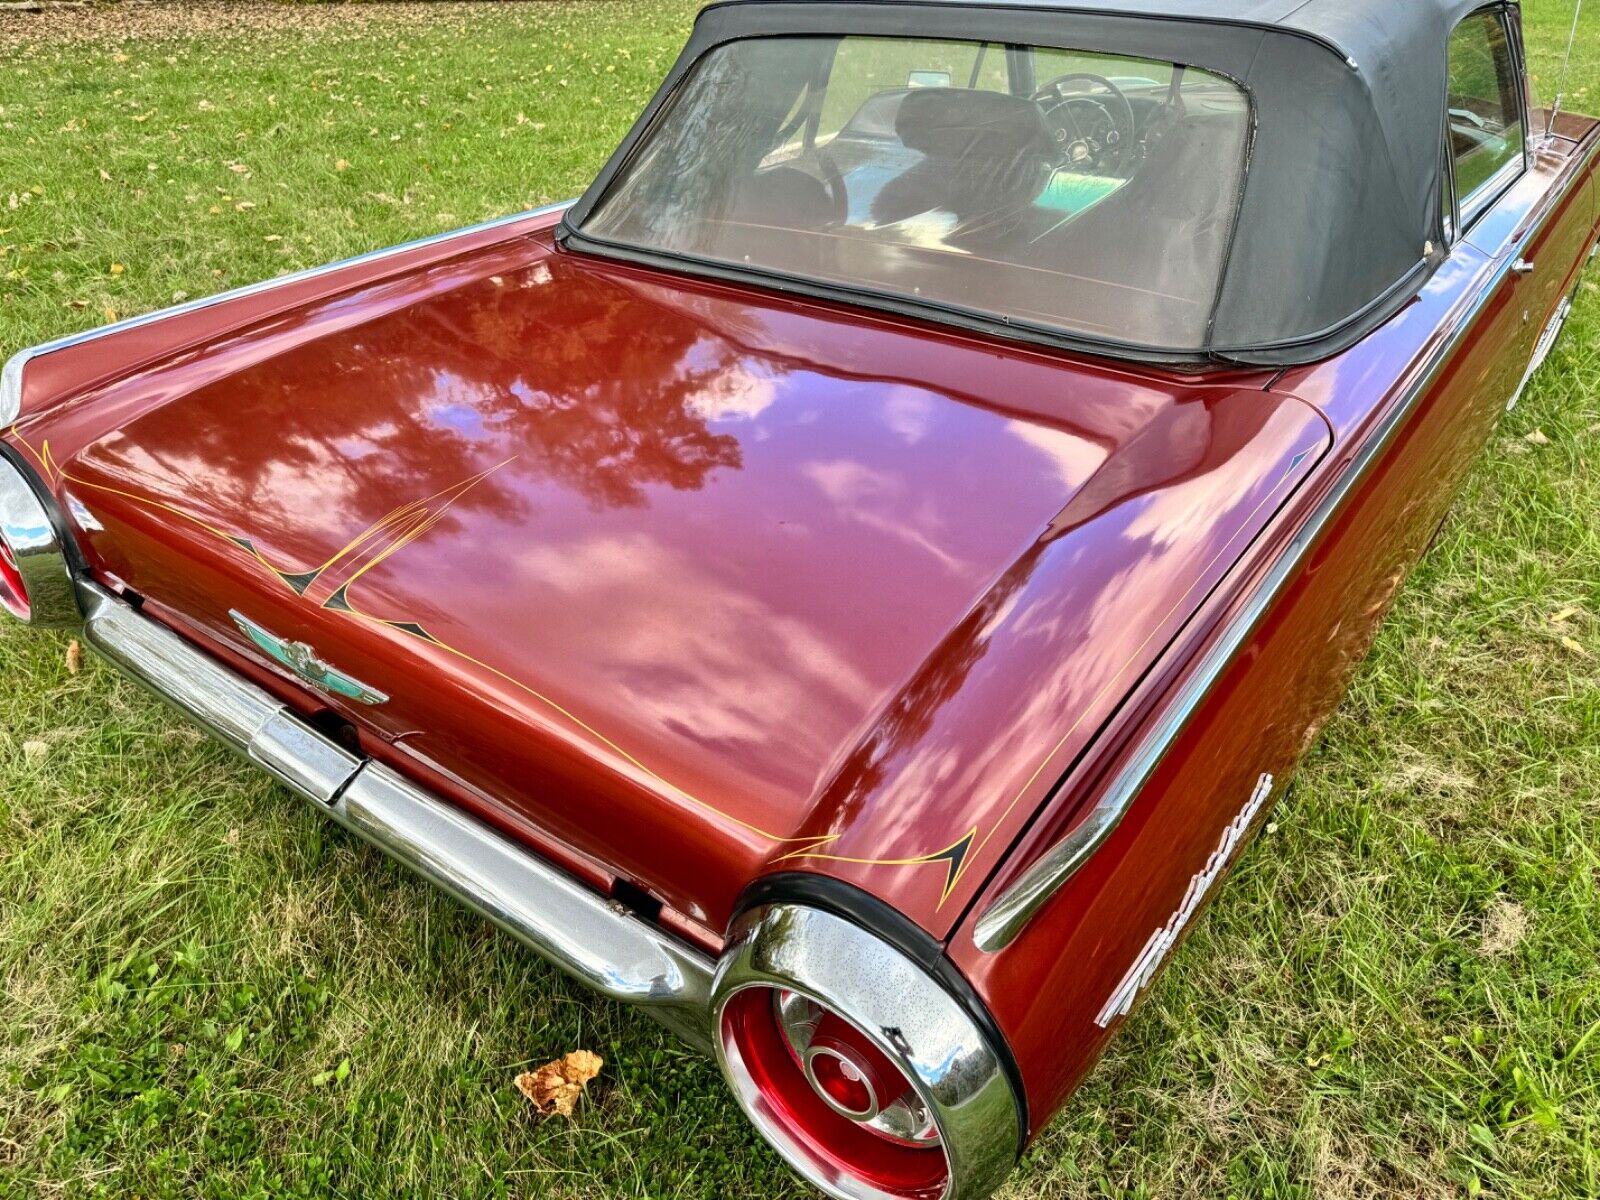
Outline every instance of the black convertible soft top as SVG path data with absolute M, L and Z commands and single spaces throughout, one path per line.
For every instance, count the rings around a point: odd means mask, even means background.
M 1193 347 L 1193 358 L 1279 364 L 1311 361 L 1348 346 L 1412 298 L 1441 260 L 1445 238 L 1442 197 L 1450 35 L 1461 19 L 1486 8 L 1515 7 L 1516 0 L 1148 0 L 995 0 L 725 0 L 701 11 L 691 38 L 660 91 L 563 225 L 581 245 L 583 221 L 650 122 L 693 64 L 713 46 L 743 38 L 807 34 L 934 37 L 1036 45 L 1150 58 L 1202 68 L 1235 80 L 1250 93 L 1254 117 L 1253 138 L 1233 243 L 1205 345 Z

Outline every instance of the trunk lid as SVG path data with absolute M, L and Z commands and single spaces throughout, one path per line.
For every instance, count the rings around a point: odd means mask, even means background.
M 318 698 L 388 743 L 387 756 L 457 783 L 717 932 L 751 879 L 774 868 L 822 871 L 858 882 L 941 934 L 1075 754 L 1313 462 L 1328 434 L 1307 405 L 1261 392 L 1261 380 L 1165 381 L 828 307 L 694 282 L 560 252 L 541 234 L 298 310 L 118 384 L 23 433 L 44 459 L 100 570 L 267 670 L 320 678 Z

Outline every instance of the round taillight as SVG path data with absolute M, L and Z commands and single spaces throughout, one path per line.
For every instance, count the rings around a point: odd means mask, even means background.
M 815 1162 L 830 1167 L 835 1183 L 850 1181 L 834 1193 L 855 1199 L 936 1198 L 945 1195 L 950 1169 L 935 1125 L 913 1084 L 862 1031 L 818 1002 L 790 989 L 758 986 L 741 991 L 723 1008 L 721 1033 L 725 1051 L 735 1054 L 771 1113 Z
M 924 1148 L 935 1147 L 939 1136 L 929 1111 L 910 1080 L 855 1026 L 799 992 L 773 988 L 774 1014 L 790 1055 L 812 1087 L 834 1111 L 893 1143 Z
M 918 951 L 919 958 L 848 917 L 799 903 L 772 902 L 742 914 L 712 984 L 713 1039 L 720 1064 L 743 1109 L 768 1142 L 808 1181 L 835 1200 L 973 1200 L 989 1195 L 1015 1164 L 1027 1129 L 1023 1098 L 1003 1046 L 980 1002 Z
M 31 606 L 27 589 L 15 553 L 0 533 L 0 605 L 19 619 L 26 621 L 31 618 Z
M 0 609 L 33 626 L 64 628 L 81 624 L 73 576 L 68 566 L 63 545 L 47 503 L 51 503 L 43 486 L 37 488 L 23 469 L 0 452 Z

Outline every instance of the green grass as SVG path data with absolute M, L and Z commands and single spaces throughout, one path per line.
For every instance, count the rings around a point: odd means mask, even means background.
M 1439 541 L 1410 583 L 1350 695 L 1258 844 L 1106 1059 L 1006 1187 L 1007 1197 L 1590 1196 L 1600 1194 L 1600 356 L 1600 288 L 1592 273 L 1567 338 L 1481 460 Z M 0 1176 L 0 1196 L 803 1196 L 745 1124 L 715 1072 L 641 1017 L 594 999 L 199 738 L 97 662 L 69 673 L 64 641 L 0 626 Z M 113 9 L 38 18 L 0 14 L 0 352 L 190 296 L 576 193 L 653 88 L 689 24 L 689 3 L 233 11 Z M 575 1121 L 538 1122 L 511 1084 L 517 1071 L 582 1045 L 608 1060 Z M 1540 88 L 1551 95 L 1570 10 L 1564 0 L 1528 0 Z M 1600 106 L 1600 37 L 1591 17 L 1569 89 L 1571 108 Z

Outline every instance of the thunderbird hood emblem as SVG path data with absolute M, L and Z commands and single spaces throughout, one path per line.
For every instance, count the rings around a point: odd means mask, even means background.
M 230 615 L 239 628 L 257 648 L 310 685 L 322 691 L 367 705 L 379 705 L 387 702 L 389 696 L 337 670 L 319 658 L 308 644 L 280 638 L 237 611 L 230 610 Z

